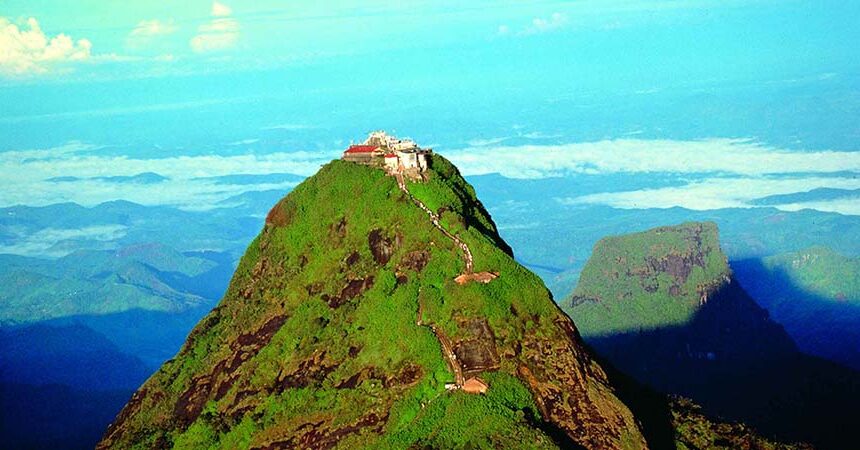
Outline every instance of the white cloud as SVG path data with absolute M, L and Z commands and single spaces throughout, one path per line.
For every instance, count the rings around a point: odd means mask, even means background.
M 66 157 L 72 154 L 91 151 L 100 148 L 91 144 L 84 143 L 77 141 L 72 141 L 65 144 L 55 147 L 44 149 L 14 150 L 10 151 L 0 152 L 0 167 L 10 167 L 16 164 L 22 164 L 32 162 L 38 160 L 54 160 Z
M 254 138 L 250 138 L 248 139 L 244 139 L 228 143 L 225 145 L 232 146 L 241 146 L 254 144 L 260 141 L 259 139 Z
M 203 53 L 226 50 L 235 46 L 240 34 L 240 27 L 238 21 L 231 17 L 232 11 L 229 7 L 216 1 L 217 2 L 213 2 L 211 13 L 212 19 L 198 27 L 198 33 L 191 39 L 190 44 L 193 51 L 199 53 Z
M 673 173 L 725 173 L 751 176 L 778 173 L 860 171 L 860 152 L 832 151 L 792 151 L 768 146 L 748 140 L 732 139 L 711 139 L 692 141 L 625 139 L 553 145 L 496 146 L 478 146 L 452 151 L 445 154 L 467 175 L 498 173 L 510 178 L 543 178 L 575 173 L 596 173 L 601 174 L 625 172 L 644 173 L 668 172 Z
M 498 144 L 508 139 L 507 137 L 500 137 L 498 138 L 476 139 L 469 140 L 468 143 L 470 146 L 479 147 Z
M 12 244 L 0 245 L 0 254 L 10 254 L 41 257 L 62 257 L 72 252 L 74 248 L 57 245 L 69 240 L 76 241 L 96 241 L 105 242 L 117 240 L 126 235 L 127 227 L 116 224 L 90 226 L 77 229 L 67 229 L 45 228 L 29 234 L 19 233 Z
M 0 17 L 0 74 L 16 76 L 46 73 L 57 66 L 64 63 L 82 61 L 90 58 L 92 45 L 90 41 L 86 39 L 73 40 L 70 36 L 62 33 L 52 37 L 45 34 L 35 18 L 29 18 L 26 23 L 20 27 L 4 17 Z
M 277 173 L 291 173 L 299 175 L 312 175 L 323 164 L 339 156 L 340 151 L 314 152 L 303 151 L 288 153 L 190 156 L 178 156 L 156 159 L 139 159 L 125 156 L 105 155 L 82 150 L 96 147 L 75 144 L 54 149 L 0 152 L 0 182 L 5 187 L 0 193 L 0 207 L 22 204 L 37 206 L 70 201 L 87 206 L 118 199 L 123 199 L 146 205 L 172 205 L 187 209 L 206 209 L 229 197 L 250 191 L 291 188 L 296 182 L 262 182 L 254 184 L 224 184 L 208 178 L 242 173 L 263 175 Z M 170 179 L 156 184 L 113 183 L 96 178 L 108 176 L 132 176 L 143 172 L 153 172 Z M 82 179 L 63 183 L 45 181 L 55 177 L 76 177 Z
M 680 186 L 630 191 L 592 194 L 579 197 L 557 199 L 560 203 L 568 205 L 593 204 L 603 204 L 618 208 L 629 209 L 662 208 L 681 207 L 694 210 L 705 210 L 725 208 L 744 208 L 753 207 L 749 201 L 766 196 L 803 192 L 822 187 L 844 189 L 860 189 L 860 179 L 833 177 L 775 178 L 729 177 L 731 178 L 713 178 Z M 848 214 L 860 214 L 860 207 L 855 199 L 853 202 L 844 202 L 832 201 L 790 205 L 777 205 L 779 209 L 793 210 L 809 208 Z M 827 208 L 819 208 L 814 205 L 823 205 Z
M 567 205 L 602 204 L 620 208 L 658 208 L 681 207 L 697 210 L 753 206 L 750 201 L 764 196 L 802 192 L 818 188 L 860 189 L 860 178 L 833 176 L 839 172 L 860 172 L 860 152 L 844 151 L 791 151 L 747 140 L 731 139 L 711 139 L 692 141 L 621 139 L 616 140 L 558 145 L 533 145 L 511 146 L 475 145 L 469 148 L 447 152 L 446 156 L 457 164 L 464 176 L 498 173 L 509 178 L 536 178 L 558 177 L 579 174 L 657 173 L 695 176 L 696 181 L 680 186 L 619 192 L 604 192 L 557 200 Z M 856 200 L 825 201 L 776 206 L 787 211 L 806 208 L 850 214 L 860 214 L 860 206 Z
M 569 25 L 567 14 L 556 12 L 547 17 L 536 17 L 527 25 L 519 27 L 515 33 L 510 26 L 506 24 L 499 25 L 497 29 L 496 34 L 500 36 L 506 36 L 510 35 L 523 36 L 539 34 L 545 33 L 561 29 Z
M 310 125 L 294 123 L 285 123 L 283 124 L 274 125 L 261 128 L 263 130 L 282 130 L 295 131 L 313 129 L 317 128 L 317 127 Z
M 212 3 L 211 15 L 215 17 L 226 17 L 232 15 L 232 9 L 229 7 L 219 2 L 216 1 Z
M 172 18 L 164 22 L 155 18 L 150 20 L 141 20 L 133 30 L 129 34 L 126 40 L 127 46 L 137 48 L 150 46 L 161 37 L 170 35 L 174 33 L 179 29 Z M 157 57 L 156 61 L 165 61 L 161 57 Z
M 530 132 L 522 135 L 522 137 L 529 139 L 537 140 L 542 139 L 554 139 L 563 137 L 563 135 L 559 133 L 549 134 L 538 131 L 534 132 Z
M 524 29 L 522 33 L 525 34 L 536 34 L 550 32 L 565 27 L 568 23 L 568 19 L 566 15 L 562 13 L 556 12 L 547 18 L 534 18 L 531 24 Z
M 172 19 L 165 21 L 161 21 L 157 19 L 150 20 L 141 20 L 134 29 L 130 32 L 130 36 L 137 37 L 146 37 L 166 35 L 172 34 L 178 30 L 178 28 Z

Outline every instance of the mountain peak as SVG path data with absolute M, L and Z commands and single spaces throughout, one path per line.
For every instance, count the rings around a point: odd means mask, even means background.
M 105 435 L 100 448 L 221 446 L 247 448 L 320 447 L 458 447 L 491 443 L 495 446 L 515 447 L 529 441 L 536 447 L 645 448 L 645 440 L 630 410 L 617 398 L 602 368 L 588 355 L 571 320 L 557 308 L 539 278 L 515 262 L 491 218 L 455 166 L 437 154 L 430 154 L 419 181 L 371 166 L 332 160 L 273 207 L 260 234 L 249 246 L 221 303 L 195 327 L 179 354 L 167 363 L 138 391 Z M 476 278 L 456 282 L 463 275 Z

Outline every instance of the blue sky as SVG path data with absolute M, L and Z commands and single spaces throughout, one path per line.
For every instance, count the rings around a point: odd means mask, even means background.
M 289 183 L 223 184 L 210 179 L 235 173 L 307 175 L 371 129 L 384 128 L 409 135 L 453 158 L 467 174 L 499 173 L 514 178 L 569 177 L 608 174 L 671 174 L 678 182 L 659 191 L 643 186 L 620 193 L 611 187 L 555 200 L 562 204 L 606 204 L 625 208 L 682 206 L 695 209 L 750 205 L 755 198 L 823 188 L 859 189 L 860 95 L 860 3 L 839 1 L 655 1 L 489 2 L 225 2 L 2 1 L 0 8 L 0 174 L 6 188 L 0 196 L 0 206 L 71 201 L 89 205 L 116 198 L 202 209 L 243 191 L 290 187 Z M 856 202 L 785 205 L 788 210 L 808 207 L 860 215 Z M 154 184 L 120 183 L 104 177 L 133 175 L 151 171 L 167 179 Z M 73 183 L 49 181 L 57 177 L 78 177 Z
M 13 35 L 10 26 L 25 34 L 35 22 L 48 41 L 59 36 L 69 36 L 73 48 L 40 59 L 38 48 L 30 48 L 3 62 L 6 83 L 81 80 L 93 77 L 116 78 L 191 74 L 362 61 L 368 66 L 387 64 L 398 68 L 398 78 L 422 83 L 437 79 L 470 82 L 477 76 L 520 81 L 525 75 L 538 82 L 571 77 L 588 89 L 613 89 L 632 83 L 637 87 L 687 85 L 706 82 L 749 80 L 807 75 L 811 68 L 824 73 L 856 68 L 857 19 L 860 7 L 853 2 L 743 1 L 674 0 L 666 1 L 603 0 L 563 2 L 477 1 L 465 6 L 460 2 L 213 2 L 209 1 L 163 2 L 126 1 L 119 5 L 101 1 L 5 1 L 0 13 L 8 23 L 4 36 Z M 361 69 L 359 78 L 340 79 L 338 84 L 374 81 L 375 76 Z

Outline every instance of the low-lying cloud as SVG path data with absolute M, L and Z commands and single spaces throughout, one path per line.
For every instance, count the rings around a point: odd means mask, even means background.
M 127 233 L 127 227 L 116 224 L 98 225 L 72 229 L 45 228 L 29 234 L 22 234 L 16 237 L 13 243 L 4 245 L 0 243 L 0 254 L 12 254 L 25 256 L 48 257 L 61 257 L 71 253 L 76 246 L 62 246 L 64 241 L 90 241 L 109 242 L 122 238 Z
M 851 189 L 860 187 L 860 179 L 848 178 L 821 177 L 786 179 L 750 178 L 746 177 L 719 177 L 690 183 L 682 186 L 619 192 L 611 192 L 584 195 L 579 197 L 557 199 L 563 204 L 571 205 L 582 204 L 601 204 L 627 209 L 681 207 L 696 210 L 703 210 L 727 208 L 742 208 L 754 206 L 752 201 L 763 196 L 807 191 L 822 187 Z M 846 209 L 845 214 L 854 214 Z M 824 202 L 810 202 L 811 205 Z M 834 207 L 830 211 L 839 212 Z M 860 208 L 853 208 L 854 211 L 860 211 Z
M 339 151 L 323 152 L 298 151 L 289 153 L 185 156 L 149 159 L 99 154 L 93 151 L 96 147 L 84 144 L 76 143 L 56 148 L 5 152 L 0 153 L 0 171 L 3 175 L 4 188 L 0 193 L 0 207 L 22 204 L 36 206 L 69 201 L 87 206 L 118 199 L 122 199 L 146 205 L 169 205 L 187 209 L 205 209 L 213 207 L 220 201 L 243 192 L 276 189 L 289 189 L 297 184 L 296 177 L 261 177 L 257 179 L 228 181 L 223 178 L 239 174 L 255 175 L 286 174 L 309 176 L 316 172 L 321 165 L 339 156 Z M 158 183 L 120 182 L 116 180 L 137 180 L 145 173 L 147 179 L 158 179 Z
M 682 207 L 697 210 L 737 207 L 756 207 L 755 200 L 763 197 L 809 191 L 817 188 L 860 189 L 860 152 L 836 151 L 789 151 L 748 140 L 714 139 L 693 141 L 621 139 L 595 142 L 554 145 L 500 146 L 487 139 L 467 148 L 442 152 L 467 176 L 495 173 L 514 179 L 632 174 L 676 179 L 678 183 L 639 189 L 632 183 L 626 191 L 608 189 L 602 193 L 593 182 L 589 191 L 556 199 L 562 205 L 607 205 L 619 208 L 655 208 Z M 100 154 L 98 146 L 74 141 L 58 148 L 0 152 L 0 171 L 3 175 L 4 188 L 0 193 L 0 207 L 21 204 L 36 206 L 69 201 L 88 206 L 112 200 L 122 199 L 146 205 L 167 205 L 196 210 L 216 207 L 227 198 L 247 192 L 292 188 L 304 177 L 314 174 L 322 164 L 339 157 L 340 150 L 283 152 L 264 154 L 251 152 L 235 155 L 174 156 L 154 159 Z M 807 208 L 860 215 L 856 200 L 827 199 L 773 206 L 788 210 Z M 140 179 L 142 173 L 153 183 L 126 182 Z
M 778 173 L 860 171 L 860 152 L 828 151 L 798 152 L 772 147 L 751 140 L 731 139 L 711 139 L 694 141 L 620 139 L 593 142 L 556 145 L 495 146 L 485 145 L 447 152 L 463 173 L 471 175 L 498 173 L 509 178 L 547 178 L 579 173 L 591 174 L 668 172 L 675 173 L 720 173 L 746 175 L 761 175 Z
M 190 44 L 193 51 L 197 53 L 205 53 L 229 49 L 235 46 L 240 34 L 240 27 L 238 21 L 232 17 L 232 9 L 221 3 L 214 1 L 210 12 L 212 19 L 198 27 L 198 33 L 191 39 Z
M 480 145 L 447 153 L 465 175 L 498 173 L 508 178 L 529 179 L 585 175 L 634 174 L 673 174 L 688 175 L 691 181 L 683 185 L 616 192 L 584 193 L 580 196 L 556 199 L 563 205 L 603 204 L 619 208 L 660 208 L 681 207 L 698 210 L 755 206 L 753 200 L 766 196 L 804 192 L 819 188 L 860 189 L 860 180 L 853 174 L 860 173 L 860 152 L 840 151 L 793 151 L 770 146 L 750 140 L 734 139 L 711 139 L 691 141 L 620 139 L 594 142 L 557 145 L 496 146 Z M 788 210 L 808 208 L 847 214 L 860 214 L 860 208 L 854 202 L 842 200 L 824 200 L 773 206 Z

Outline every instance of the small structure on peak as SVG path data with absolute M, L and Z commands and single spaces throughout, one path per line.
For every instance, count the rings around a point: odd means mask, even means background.
M 482 394 L 486 393 L 489 387 L 484 381 L 476 377 L 467 379 L 462 387 L 463 391 L 467 393 L 474 394 Z
M 351 145 L 343 153 L 343 160 L 363 164 L 380 166 L 391 174 L 403 174 L 413 178 L 421 178 L 421 173 L 427 170 L 429 160 L 428 156 L 432 153 L 432 149 L 424 149 L 420 147 L 411 139 L 401 139 L 388 134 L 384 131 L 373 131 L 362 144 Z

